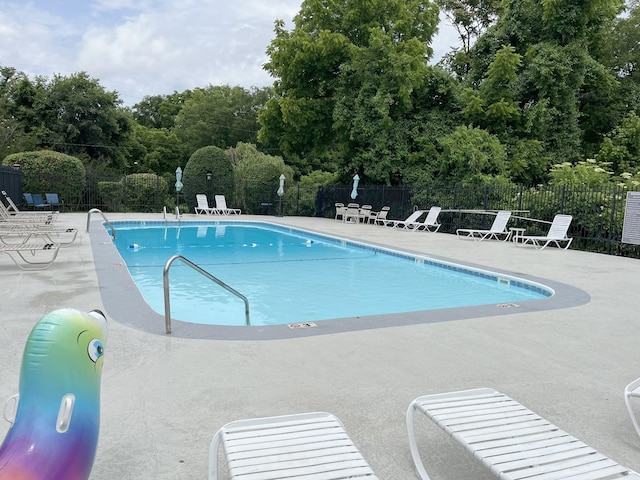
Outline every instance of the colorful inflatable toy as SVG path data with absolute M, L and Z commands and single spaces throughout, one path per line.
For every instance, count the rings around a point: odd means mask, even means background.
M 98 440 L 100 412 L 100 385 L 107 326 L 106 317 L 98 310 L 86 313 L 71 309 L 61 309 L 49 313 L 34 326 L 28 339 L 23 354 L 16 409 L 12 424 L 0 448 L 0 480 L 87 480 L 92 468 Z

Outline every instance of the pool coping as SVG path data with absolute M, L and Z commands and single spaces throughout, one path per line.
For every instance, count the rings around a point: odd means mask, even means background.
M 541 299 L 523 301 L 516 304 L 494 304 L 466 307 L 460 307 L 399 313 L 330 319 L 313 322 L 260 326 L 234 326 L 210 325 L 171 320 L 171 336 L 183 338 L 229 340 L 274 340 L 341 333 L 364 330 L 496 316 L 509 314 L 538 312 L 575 307 L 589 303 L 591 296 L 583 290 L 561 282 L 472 263 L 391 246 L 342 236 L 332 235 L 309 228 L 289 227 L 267 221 L 247 220 L 252 223 L 266 224 L 348 241 L 360 245 L 401 252 L 409 255 L 486 271 L 544 285 L 554 290 L 554 295 Z M 101 220 L 94 220 L 90 238 L 102 301 L 107 314 L 116 321 L 133 328 L 158 335 L 165 335 L 165 317 L 151 308 L 143 298 Z M 189 224 L 218 223 L 222 221 L 244 222 L 242 218 L 204 221 L 200 220 L 166 221 L 130 220 L 126 222 L 160 223 L 173 226 Z

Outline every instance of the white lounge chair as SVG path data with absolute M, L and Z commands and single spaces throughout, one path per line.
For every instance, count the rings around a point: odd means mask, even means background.
M 462 445 L 494 475 L 503 480 L 525 479 L 530 480 L 549 480 L 640 479 L 640 474 L 617 463 L 559 428 L 509 397 L 491 388 L 461 391 L 421 396 L 411 402 L 406 417 L 410 448 L 418 476 L 423 480 L 429 480 L 417 447 L 414 428 L 414 413 L 418 411 L 423 413 L 445 432 Z
M 230 478 L 238 480 L 277 479 L 335 479 L 357 479 L 376 480 L 376 476 L 349 437 L 341 421 L 332 414 L 321 412 L 308 413 L 234 421 L 223 426 L 214 436 L 210 444 L 209 461 L 209 480 L 218 479 L 218 456 L 221 445 L 226 457 Z
M 517 246 L 532 245 L 536 248 L 541 250 L 550 244 L 554 244 L 559 248 L 568 249 L 573 239 L 566 236 L 572 219 L 572 215 L 557 214 L 554 218 L 552 223 L 546 236 L 529 236 L 523 235 L 518 237 Z M 566 243 L 566 245 L 562 248 L 561 243 Z
M 640 434 L 640 426 L 637 419 L 631 404 L 631 398 L 640 398 L 640 377 L 626 386 L 624 394 L 625 403 L 633 425 L 639 436 Z
M 0 200 L 0 221 L 11 222 L 31 223 L 50 224 L 55 222 L 59 213 L 58 211 L 38 212 L 27 212 L 19 211 L 8 195 L 3 191 L 5 197 L 11 208 L 5 206 Z
M 215 195 L 215 202 L 216 204 L 215 209 L 215 213 L 220 214 L 226 215 L 233 214 L 241 214 L 241 209 L 233 208 L 228 208 L 226 202 L 225 195 Z
M 388 221 L 387 217 L 390 207 L 388 206 L 383 206 L 379 212 L 371 212 L 369 222 L 378 225 L 384 225 Z
M 501 241 L 507 241 L 511 236 L 511 232 L 507 230 L 506 226 L 511 216 L 511 211 L 499 211 L 496 215 L 491 227 L 487 230 L 477 229 L 457 229 L 456 233 L 459 238 L 466 239 L 471 239 L 480 241 L 488 239 L 493 239 Z
M 424 210 L 416 210 L 404 220 L 391 220 L 386 222 L 384 226 L 390 226 L 393 228 L 404 228 L 408 225 L 416 225 L 418 218 L 424 214 Z
M 60 247 L 60 244 L 50 243 L 23 243 L 14 245 L 0 244 L 0 253 L 4 253 L 8 255 L 15 264 L 22 270 L 42 270 L 48 268 L 56 258 Z
M 47 243 L 55 243 L 63 247 L 71 245 L 76 239 L 78 232 L 77 228 L 69 228 L 50 226 L 42 226 L 35 224 L 30 224 L 10 223 L 0 222 L 0 243 L 7 245 L 15 245 L 27 243 L 32 243 L 32 239 L 37 238 L 41 238 Z
M 418 222 L 414 224 L 405 226 L 405 228 L 409 228 L 413 231 L 420 231 L 437 232 L 441 225 L 438 221 L 438 217 L 441 211 L 441 207 L 437 206 L 432 206 L 429 210 L 425 219 L 423 222 Z
M 344 221 L 344 216 L 346 212 L 346 208 L 344 204 L 339 202 L 335 203 L 335 218 L 336 220 L 340 219 L 340 220 Z
M 215 208 L 209 207 L 207 198 L 205 194 L 196 194 L 197 205 L 193 208 L 196 214 L 204 214 L 209 215 L 217 213 Z

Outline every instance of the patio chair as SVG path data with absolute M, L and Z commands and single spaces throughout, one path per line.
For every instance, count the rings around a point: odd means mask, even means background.
M 215 201 L 216 205 L 215 207 L 216 213 L 225 215 L 234 214 L 241 214 L 241 209 L 233 208 L 228 208 L 226 202 L 225 195 L 215 195 Z
M 376 475 L 355 446 L 345 430 L 341 421 L 332 414 L 321 412 L 307 413 L 233 421 L 220 428 L 211 441 L 209 455 L 209 480 L 218 479 L 218 457 L 221 445 L 226 458 L 230 478 L 235 480 L 270 479 L 354 479 L 376 480 Z
M 631 398 L 640 398 L 640 377 L 626 386 L 624 396 L 625 403 L 633 425 L 638 435 L 640 435 L 640 426 L 637 419 L 631 404 Z
M 358 219 L 363 223 L 369 223 L 371 217 L 372 209 L 372 205 L 362 205 L 359 210 L 359 212 Z
M 336 204 L 335 202 L 335 219 L 337 220 L 339 219 L 344 221 L 344 216 L 346 212 L 346 208 L 344 204 L 342 203 L 337 202 Z
M 31 195 L 33 202 L 33 207 L 36 209 L 47 209 L 50 207 L 49 206 L 45 201 L 41 194 L 31 194 Z
M 507 224 L 511 216 L 511 211 L 499 211 L 496 215 L 491 227 L 487 230 L 477 229 L 457 229 L 456 233 L 459 238 L 466 239 L 470 239 L 480 241 L 488 239 L 493 239 L 501 241 L 507 241 L 511 236 L 511 232 L 507 230 Z
M 45 194 L 46 202 L 49 206 L 52 209 L 57 209 L 64 206 L 64 201 L 62 201 L 57 193 L 47 193 Z
M 50 267 L 56 258 L 60 247 L 60 244 L 50 243 L 21 243 L 13 245 L 0 244 L 0 253 L 4 253 L 8 255 L 15 264 L 22 270 L 42 270 Z
M 390 207 L 388 206 L 383 206 L 379 212 L 371 212 L 370 215 L 369 223 L 372 223 L 376 225 L 384 225 L 388 221 L 387 217 Z
M 429 480 L 417 446 L 414 424 L 414 415 L 416 411 L 423 413 L 441 429 L 466 448 L 468 452 L 495 476 L 503 480 L 570 479 L 640 479 L 639 473 L 621 465 L 565 432 L 511 398 L 491 388 L 477 389 L 421 396 L 412 401 L 407 411 L 406 418 L 410 449 L 418 476 L 423 480 Z
M 217 213 L 215 208 L 209 207 L 208 202 L 206 195 L 202 194 L 196 194 L 197 205 L 194 208 L 194 212 L 197 214 L 204 214 L 209 215 Z
M 424 210 L 414 210 L 411 215 L 410 215 L 404 220 L 389 220 L 385 222 L 385 226 L 391 226 L 391 228 L 404 228 L 408 224 L 412 225 L 416 223 L 418 219 L 424 212 Z
M 568 249 L 573 239 L 567 237 L 567 232 L 573 217 L 570 215 L 556 214 L 546 236 L 530 236 L 522 235 L 518 237 L 517 246 L 532 245 L 537 249 L 541 250 L 551 244 L 555 244 L 557 248 Z M 567 242 L 564 247 L 560 246 L 562 242 Z
M 23 195 L 27 204 L 27 208 L 32 209 L 32 210 L 35 209 L 35 206 L 32 194 L 30 193 L 23 193 Z
M 49 215 L 49 212 L 41 212 L 21 211 L 14 201 L 10 197 L 4 189 L 1 192 L 8 206 L 5 207 L 6 212 L 13 217 L 16 216 L 25 216 L 29 217 L 38 216 Z M 29 194 L 23 194 L 26 196 L 28 195 L 32 202 L 34 198 Z M 0 205 L 4 206 L 1 201 Z
M 349 203 L 346 208 L 344 219 L 345 222 L 358 223 L 360 216 L 360 205 L 356 203 Z
M 438 217 L 441 211 L 441 207 L 437 206 L 432 206 L 429 210 L 425 219 L 423 222 L 418 222 L 414 224 L 408 224 L 404 227 L 410 229 L 413 231 L 426 231 L 434 233 L 438 231 L 441 225 L 438 221 Z

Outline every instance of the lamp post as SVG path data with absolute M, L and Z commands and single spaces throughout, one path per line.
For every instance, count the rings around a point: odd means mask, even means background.
M 211 203 L 212 201 L 211 197 L 212 191 L 212 174 L 211 172 L 207 172 L 206 177 L 207 181 L 208 197 L 208 202 Z
M 284 194 L 284 186 L 285 178 L 284 174 L 281 174 L 279 178 L 279 187 L 277 191 L 277 195 L 280 197 L 279 200 L 279 208 L 280 212 L 279 216 L 283 216 L 282 198 Z

